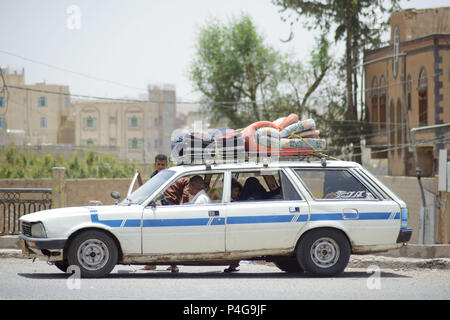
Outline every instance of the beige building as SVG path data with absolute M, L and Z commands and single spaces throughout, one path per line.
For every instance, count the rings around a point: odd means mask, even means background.
M 0 96 L 0 145 L 10 144 L 43 146 L 67 145 L 72 149 L 76 148 L 87 149 L 91 147 L 100 151 L 110 153 L 122 160 L 128 160 L 140 163 L 153 163 L 155 155 L 159 153 L 170 154 L 171 146 L 171 135 L 176 125 L 176 94 L 175 87 L 171 85 L 155 86 L 148 86 L 148 98 L 140 102 L 117 102 L 93 100 L 85 101 L 71 101 L 69 86 L 53 85 L 44 83 L 26 84 L 24 70 L 20 73 L 2 69 L 7 88 Z
M 175 90 L 172 86 L 158 87 L 149 87 L 149 101 L 137 102 L 114 102 L 92 101 L 74 101 L 75 117 L 75 145 L 87 147 L 116 147 L 117 155 L 121 160 L 129 160 L 140 163 L 153 163 L 156 154 L 161 153 L 169 155 L 170 151 L 170 136 L 175 127 L 176 105 L 176 95 Z
M 9 143 L 38 145 L 72 143 L 73 137 L 70 132 L 65 131 L 64 128 L 70 127 L 70 121 L 68 121 L 72 111 L 69 96 L 70 92 L 68 86 L 47 84 L 45 83 L 25 84 L 25 75 L 23 69 L 21 73 L 2 70 L 7 87 L 0 96 L 0 144 L 4 145 Z
M 409 147 L 411 143 L 410 129 L 441 124 L 450 123 L 450 7 L 417 10 L 411 9 L 394 12 L 390 18 L 391 32 L 391 40 L 388 46 L 365 52 L 364 59 L 366 109 L 371 126 L 366 145 L 371 148 L 373 158 L 388 158 L 388 174 L 393 175 L 415 175 L 415 165 L 413 149 Z M 439 150 L 443 148 L 450 150 L 450 129 L 446 127 L 421 131 L 415 134 L 418 160 L 423 176 L 434 176 L 437 171 L 437 161 Z

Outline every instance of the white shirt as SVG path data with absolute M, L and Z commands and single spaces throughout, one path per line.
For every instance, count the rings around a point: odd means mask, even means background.
M 211 201 L 209 197 L 204 190 L 200 190 L 202 191 L 198 192 L 190 202 L 192 204 L 203 204 L 210 203 Z

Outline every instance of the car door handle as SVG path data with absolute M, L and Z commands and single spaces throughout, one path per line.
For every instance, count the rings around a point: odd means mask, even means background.
M 359 213 L 357 209 L 349 208 L 344 208 L 343 211 L 342 216 L 344 220 L 353 219 L 358 219 L 359 215 Z
M 219 216 L 219 211 L 208 211 L 208 214 L 210 217 Z
M 289 212 L 292 213 L 298 213 L 300 212 L 300 208 L 298 207 L 289 207 Z

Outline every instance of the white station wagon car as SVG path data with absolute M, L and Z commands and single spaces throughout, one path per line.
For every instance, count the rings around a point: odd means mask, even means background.
M 250 162 L 214 165 L 183 165 L 170 168 L 159 173 L 133 192 L 131 184 L 127 198 L 113 205 L 76 207 L 47 210 L 26 215 L 21 218 L 23 252 L 32 255 L 43 255 L 64 272 L 71 265 L 79 266 L 82 277 L 102 277 L 111 272 L 116 264 L 201 265 L 227 265 L 238 260 L 264 260 L 273 262 L 282 270 L 288 272 L 306 272 L 313 275 L 328 276 L 338 274 L 346 268 L 351 254 L 364 254 L 399 248 L 410 240 L 412 230 L 407 227 L 407 209 L 405 203 L 369 172 L 357 163 L 341 161 L 284 161 L 266 164 Z M 196 189 L 190 185 L 197 180 Z M 199 176 L 203 189 L 198 185 Z

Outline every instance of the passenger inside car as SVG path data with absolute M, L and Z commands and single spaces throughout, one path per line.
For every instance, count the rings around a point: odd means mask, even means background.
M 268 192 L 262 185 L 257 178 L 253 177 L 249 177 L 246 181 L 244 185 L 242 193 L 240 197 L 240 201 L 248 201 L 263 200 L 270 199 L 275 196 L 279 196 L 281 193 L 281 188 L 279 187 L 275 190 Z

